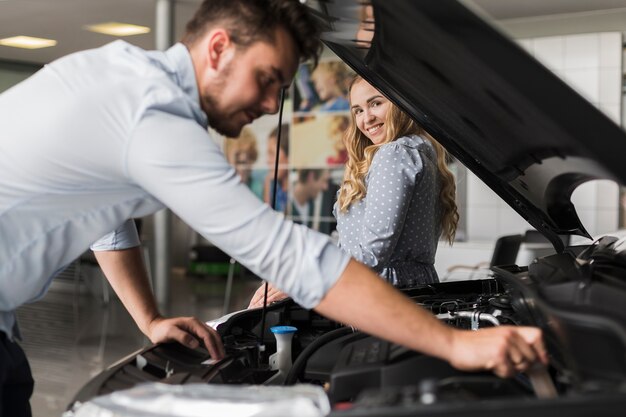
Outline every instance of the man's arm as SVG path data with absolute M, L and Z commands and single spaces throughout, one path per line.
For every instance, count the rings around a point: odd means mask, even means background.
M 196 348 L 199 344 L 199 339 L 203 341 L 212 358 L 218 359 L 224 357 L 224 349 L 219 335 L 212 329 L 197 319 L 190 317 L 164 318 L 160 314 L 150 287 L 146 271 L 142 260 L 140 246 L 127 249 L 110 251 L 94 251 L 99 264 L 108 280 L 126 308 L 142 332 L 154 343 L 170 341 L 176 341 L 191 348 Z
M 356 326 L 367 332 L 447 360 L 460 369 L 491 369 L 499 375 L 510 375 L 513 371 L 526 369 L 537 357 L 546 360 L 540 331 L 536 329 L 502 327 L 474 332 L 453 330 L 443 325 L 365 267 L 350 260 L 324 236 L 288 221 L 259 201 L 239 179 L 233 167 L 228 164 L 217 144 L 206 137 L 206 130 L 189 120 L 156 109 L 147 113 L 135 130 L 128 147 L 128 175 L 135 183 L 164 204 L 202 235 L 257 274 L 292 296 L 304 308 L 316 308 L 323 314 L 333 319 Z M 176 147 L 172 147 L 172 137 L 176 137 Z
M 476 331 L 458 330 L 443 324 L 434 316 L 410 300 L 362 264 L 352 260 L 336 283 L 327 293 L 315 310 L 327 317 L 356 327 L 366 332 L 449 362 L 455 367 L 462 370 L 490 370 L 502 377 L 509 377 L 515 373 L 524 371 L 537 361 L 547 364 L 547 356 L 541 337 L 541 331 L 537 328 L 504 326 Z

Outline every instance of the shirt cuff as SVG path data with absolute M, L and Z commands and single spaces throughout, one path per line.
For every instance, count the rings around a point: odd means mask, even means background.
M 112 232 L 104 236 L 92 244 L 90 248 L 94 251 L 100 251 L 121 250 L 139 246 L 140 244 L 140 240 L 133 220 L 129 219 L 121 226 Z

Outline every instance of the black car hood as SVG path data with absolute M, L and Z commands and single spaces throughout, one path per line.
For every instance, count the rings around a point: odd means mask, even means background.
M 619 127 L 511 40 L 488 24 L 465 5 L 455 0 L 373 0 L 371 4 L 374 12 L 373 39 L 364 38 L 364 2 L 357 0 L 308 2 L 326 28 L 322 36 L 324 43 L 351 67 L 410 115 L 525 219 L 550 240 L 559 252 L 564 248 L 559 235 L 575 234 L 589 237 L 571 202 L 571 193 L 581 183 L 594 179 L 610 179 L 626 184 L 626 135 Z

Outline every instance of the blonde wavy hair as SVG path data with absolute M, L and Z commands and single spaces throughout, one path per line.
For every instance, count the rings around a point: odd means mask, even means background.
M 338 205 L 341 212 L 346 212 L 351 204 L 364 198 L 367 192 L 365 184 L 365 179 L 374 156 L 380 147 L 401 137 L 411 135 L 418 135 L 428 140 L 436 151 L 437 165 L 441 180 L 441 187 L 439 198 L 443 213 L 441 220 L 442 235 L 451 245 L 454 240 L 459 217 L 455 199 L 456 188 L 453 173 L 447 168 L 447 152 L 440 144 L 403 111 L 390 102 L 390 106 L 385 123 L 386 131 L 386 139 L 378 144 L 373 144 L 357 127 L 354 113 L 351 114 L 351 122 L 344 135 L 344 140 L 348 153 L 348 158 L 338 199 Z M 350 84 L 349 93 L 357 82 L 365 81 L 357 75 Z

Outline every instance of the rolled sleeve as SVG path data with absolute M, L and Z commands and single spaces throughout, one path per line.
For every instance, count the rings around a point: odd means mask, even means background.
M 99 239 L 90 246 L 91 250 L 96 251 L 101 251 L 120 250 L 132 248 L 140 245 L 140 241 L 134 221 L 130 218 L 121 226 L 112 232 Z

